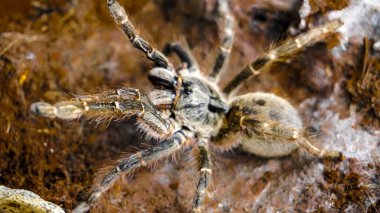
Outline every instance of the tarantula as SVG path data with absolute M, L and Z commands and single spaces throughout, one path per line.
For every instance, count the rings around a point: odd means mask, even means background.
M 258 92 L 238 96 L 230 100 L 225 98 L 250 76 L 258 75 L 264 67 L 290 56 L 323 39 L 337 29 L 341 24 L 339 20 L 332 21 L 323 26 L 311 30 L 272 49 L 248 65 L 222 90 L 217 87 L 218 77 L 231 50 L 234 34 L 233 28 L 234 20 L 230 12 L 227 0 L 218 0 L 217 8 L 221 34 L 221 46 L 217 54 L 214 66 L 207 78 L 203 76 L 197 63 L 189 52 L 176 43 L 169 43 L 162 53 L 154 48 L 145 40 L 137 34 L 124 9 L 116 0 L 108 0 L 107 5 L 114 20 L 122 29 L 129 39 L 133 46 L 141 51 L 154 63 L 154 67 L 150 71 L 148 77 L 156 89 L 146 94 L 142 93 L 137 89 L 124 87 L 90 95 L 77 95 L 72 100 L 59 102 L 53 105 L 43 102 L 34 103 L 30 108 L 35 114 L 51 118 L 59 118 L 69 120 L 83 117 L 99 119 L 128 118 L 135 116 L 140 128 L 153 138 L 159 139 L 159 143 L 153 147 L 143 150 L 117 161 L 116 165 L 111 169 L 96 182 L 87 201 L 80 204 L 74 211 L 79 212 L 88 211 L 91 207 L 114 182 L 121 174 L 130 172 L 139 167 L 148 165 L 173 154 L 187 147 L 193 148 L 199 174 L 195 195 L 192 206 L 193 213 L 201 211 L 206 191 L 211 181 L 212 167 L 209 151 L 210 145 L 221 150 L 226 150 L 240 145 L 243 150 L 264 157 L 277 157 L 287 155 L 299 147 L 318 157 L 342 158 L 342 154 L 336 151 L 322 150 L 311 144 L 303 132 L 303 124 L 295 108 L 290 105 L 287 101 L 273 94 Z M 174 67 L 166 57 L 169 53 L 174 53 L 183 61 L 180 66 Z

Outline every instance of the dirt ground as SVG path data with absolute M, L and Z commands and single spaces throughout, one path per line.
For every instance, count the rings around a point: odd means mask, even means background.
M 146 77 L 152 63 L 132 47 L 122 32 L 116 27 L 108 13 L 105 1 L 36 0 L 32 1 L 15 0 L 11 3 L 0 0 L 0 117 L 3 123 L 0 127 L 0 185 L 29 190 L 69 211 L 77 205 L 80 196 L 92 182 L 95 172 L 122 153 L 132 153 L 148 144 L 155 144 L 137 131 L 133 119 L 119 122 L 99 123 L 83 120 L 67 122 L 37 117 L 30 112 L 30 104 L 41 100 L 52 102 L 70 97 L 64 94 L 84 94 L 93 93 L 107 87 L 127 86 L 149 91 L 152 87 Z M 287 99 L 298 109 L 306 126 L 319 133 L 316 144 L 323 147 L 342 151 L 347 158 L 341 162 L 320 160 L 299 151 L 288 157 L 277 159 L 264 159 L 236 150 L 226 153 L 213 153 L 214 166 L 213 183 L 206 200 L 205 208 L 207 212 L 380 212 L 380 55 L 372 49 L 373 41 L 351 38 L 348 46 L 338 54 L 324 44 L 318 44 L 284 63 L 279 64 L 256 78 L 248 80 L 238 94 L 255 91 L 271 92 Z M 169 41 L 180 41 L 188 45 L 206 74 L 211 68 L 218 45 L 218 33 L 216 24 L 211 18 L 213 1 L 176 1 L 172 0 L 140 1 L 120 0 L 141 34 L 160 50 Z M 141 168 L 132 175 L 122 178 L 91 211 L 96 212 L 188 212 L 190 207 L 196 180 L 190 151 L 185 151 L 177 161 L 160 162 L 155 168 Z M 273 42 L 288 37 L 288 27 L 297 26 L 300 20 L 298 13 L 299 3 L 290 8 L 268 3 L 277 1 L 253 1 L 233 0 L 231 6 L 236 22 L 236 37 L 228 67 L 221 81 L 222 87 L 248 63 L 266 50 Z M 328 1 L 310 1 L 315 14 L 322 16 L 330 10 L 343 8 L 348 5 L 321 4 Z

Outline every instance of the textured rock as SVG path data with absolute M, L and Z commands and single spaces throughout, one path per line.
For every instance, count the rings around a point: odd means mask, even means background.
M 63 209 L 57 205 L 50 202 L 44 201 L 41 197 L 34 193 L 26 190 L 20 189 L 11 189 L 4 186 L 0 186 L 0 212 L 6 213 L 9 212 L 19 212 L 26 213 L 30 212 L 41 213 L 64 213 Z

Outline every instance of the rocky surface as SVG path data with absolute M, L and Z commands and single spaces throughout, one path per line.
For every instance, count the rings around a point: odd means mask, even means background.
M 26 190 L 18 189 L 11 189 L 4 186 L 0 186 L 0 211 L 5 213 L 8 212 L 25 212 L 25 213 L 29 212 L 42 213 L 46 212 L 53 213 L 64 213 L 63 209 L 55 204 L 48 202 L 44 200 L 36 194 L 32 192 Z

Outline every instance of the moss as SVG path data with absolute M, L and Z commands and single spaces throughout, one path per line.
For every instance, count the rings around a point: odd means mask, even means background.
M 340 10 L 348 6 L 350 2 L 349 0 L 309 0 L 309 3 L 311 7 L 312 11 L 316 12 L 317 11 L 321 12 L 323 14 L 328 12 L 332 10 Z
M 355 68 L 348 69 L 349 71 L 350 78 L 347 82 L 346 88 L 351 95 L 353 100 L 359 107 L 362 110 L 369 113 L 367 119 L 372 115 L 377 116 L 378 119 L 380 119 L 380 77 L 378 74 L 380 71 L 380 55 L 374 51 L 372 49 L 373 42 L 368 39 L 364 39 L 363 43 L 362 52 L 360 59 L 356 64 Z
M 357 173 L 350 169 L 346 171 L 327 164 L 323 172 L 325 180 L 328 184 L 327 188 L 336 196 L 333 201 L 334 207 L 341 211 L 343 211 L 349 206 L 355 205 L 354 209 L 361 209 L 361 211 L 365 211 L 367 208 L 369 202 L 370 206 L 374 207 L 372 203 L 373 201 L 369 195 L 370 191 L 364 183 L 363 176 Z

